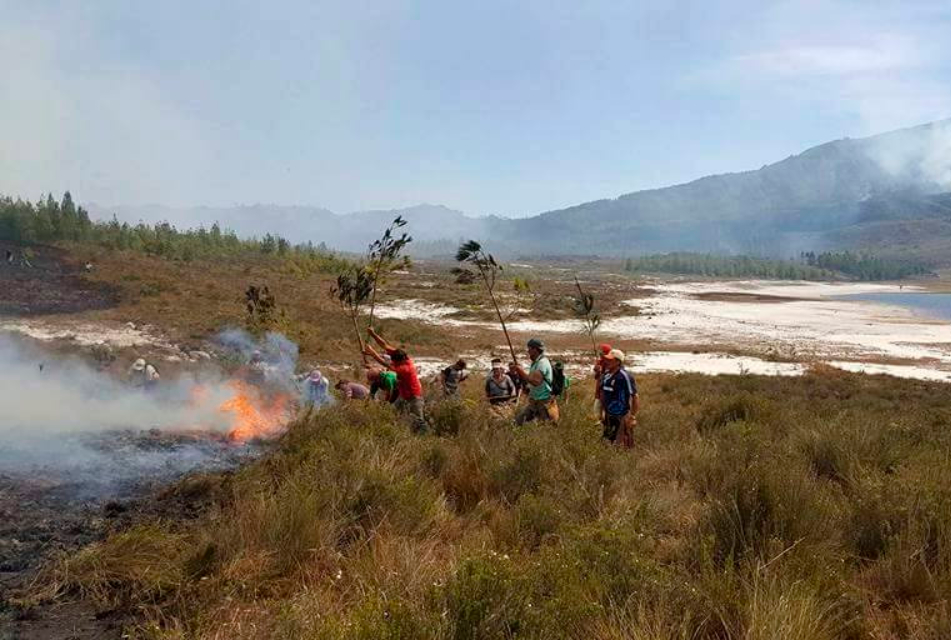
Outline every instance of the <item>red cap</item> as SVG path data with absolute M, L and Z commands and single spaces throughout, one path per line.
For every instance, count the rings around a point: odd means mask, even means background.
M 599 349 L 604 356 L 608 355 L 612 349 L 611 345 L 610 345 L 606 343 L 603 343 L 599 345 Z

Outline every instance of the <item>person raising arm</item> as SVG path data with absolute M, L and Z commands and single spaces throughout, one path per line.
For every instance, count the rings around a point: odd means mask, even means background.
M 396 409 L 410 418 L 414 429 L 421 434 L 429 430 L 429 425 L 425 417 L 422 385 L 419 380 L 417 371 L 413 362 L 404 350 L 396 348 L 381 337 L 374 329 L 370 328 L 368 333 L 390 358 L 390 363 L 370 345 L 365 346 L 364 353 L 397 375 L 398 398 L 394 404 Z

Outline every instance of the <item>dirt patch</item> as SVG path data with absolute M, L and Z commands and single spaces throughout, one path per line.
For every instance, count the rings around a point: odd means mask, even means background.
M 64 251 L 53 247 L 43 246 L 24 247 L 0 241 L 0 290 L 4 291 L 0 303 L 0 315 L 25 316 L 56 313 L 68 313 L 107 308 L 116 304 L 118 298 L 115 289 L 102 284 L 89 282 L 84 278 L 85 266 L 70 261 Z

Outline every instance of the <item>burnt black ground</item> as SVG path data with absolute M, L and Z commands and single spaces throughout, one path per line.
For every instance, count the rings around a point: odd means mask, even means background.
M 103 506 L 94 501 L 76 499 L 50 479 L 37 477 L 32 480 L 0 474 L 0 639 L 107 638 L 120 637 L 120 629 L 108 620 L 98 616 L 93 607 L 79 603 L 53 608 L 23 609 L 15 604 L 16 597 L 29 583 L 43 562 L 59 553 L 74 550 L 105 535 L 109 529 L 109 519 L 103 516 Z
M 38 245 L 26 247 L 0 241 L 0 315 L 15 316 L 27 316 L 56 313 L 68 313 L 112 307 L 117 301 L 117 293 L 106 286 L 90 282 L 83 278 L 84 265 L 75 264 L 67 258 L 66 252 L 58 248 Z M 12 263 L 7 261 L 8 251 L 12 256 Z
M 0 640 L 75 640 L 89 638 L 120 638 L 126 619 L 119 613 L 99 610 L 91 603 L 69 599 L 25 608 L 18 603 L 44 564 L 135 523 L 158 517 L 193 518 L 206 506 L 208 486 L 218 486 L 229 470 L 257 452 L 257 447 L 239 446 L 206 434 L 171 434 L 152 432 L 108 432 L 87 437 L 81 444 L 93 453 L 86 463 L 91 469 L 51 467 L 40 463 L 13 465 L 10 456 L 0 458 Z M 206 477 L 205 471 L 217 472 Z

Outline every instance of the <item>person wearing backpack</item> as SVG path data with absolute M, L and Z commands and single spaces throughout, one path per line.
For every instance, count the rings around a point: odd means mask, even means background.
M 532 363 L 527 373 L 523 367 L 517 364 L 513 369 L 518 376 L 528 387 L 528 403 L 518 411 L 515 419 L 517 426 L 535 420 L 558 422 L 560 416 L 556 397 L 553 393 L 554 370 L 549 359 L 544 353 L 545 347 L 541 339 L 533 338 L 527 342 L 528 353 Z
M 563 362 L 556 361 L 551 365 L 553 366 L 552 389 L 552 396 L 558 399 L 562 399 L 566 406 L 569 401 L 569 392 L 571 384 L 571 379 L 566 375 Z

